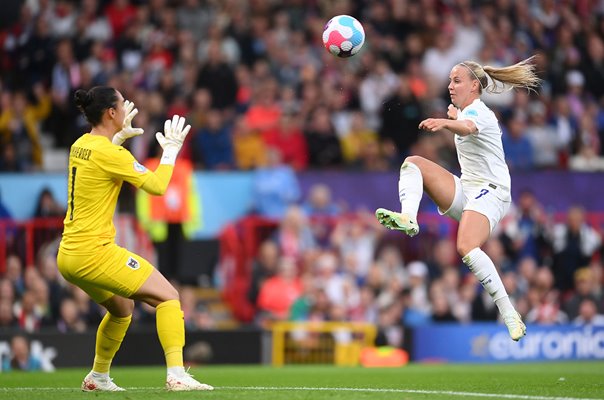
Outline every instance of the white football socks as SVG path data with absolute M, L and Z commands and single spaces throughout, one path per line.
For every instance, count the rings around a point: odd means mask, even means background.
M 485 290 L 489 293 L 497 306 L 501 315 L 504 316 L 516 311 L 511 303 L 502 281 L 492 260 L 479 248 L 475 248 L 464 256 L 462 260 L 476 276 Z
M 420 203 L 423 193 L 423 180 L 420 169 L 414 164 L 410 162 L 405 162 L 401 165 L 398 185 L 399 191 L 399 198 L 401 205 L 401 213 L 409 215 L 410 219 L 417 222 L 417 215 Z
M 185 374 L 185 370 L 183 366 L 178 366 L 174 367 L 168 367 L 167 370 L 167 375 L 172 375 L 176 377 L 181 377 Z
M 103 373 L 92 371 L 92 377 L 95 379 L 101 380 L 105 380 L 109 379 L 109 372 L 105 373 Z

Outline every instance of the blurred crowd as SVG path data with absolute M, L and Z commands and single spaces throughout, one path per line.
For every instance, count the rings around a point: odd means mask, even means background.
M 257 1 L 237 0 L 25 0 L 18 20 L 0 32 L 0 171 L 28 171 L 46 168 L 44 154 L 49 148 L 65 149 L 88 128 L 72 101 L 74 90 L 103 84 L 116 87 L 141 110 L 134 123 L 149 132 L 127 144 L 141 162 L 158 152 L 153 133 L 162 129 L 164 119 L 175 113 L 185 115 L 194 128 L 183 155 L 205 170 L 252 169 L 267 165 L 273 151 L 281 162 L 295 170 L 316 169 L 386 170 L 397 168 L 404 156 L 412 153 L 425 156 L 453 169 L 456 165 L 452 136 L 420 134 L 416 126 L 426 116 L 445 116 L 449 100 L 446 91 L 449 69 L 457 62 L 468 59 L 490 66 L 507 66 L 535 54 L 544 84 L 535 94 L 520 91 L 484 96 L 500 117 L 508 162 L 512 170 L 544 168 L 604 170 L 604 114 L 601 108 L 604 91 L 604 2 L 597 0 L 534 0 L 528 1 L 412 0 L 278 0 Z M 322 47 L 321 34 L 326 21 L 336 14 L 352 14 L 363 23 L 367 40 L 360 54 L 348 59 L 337 59 Z
M 490 296 L 462 262 L 456 250 L 454 234 L 445 234 L 438 224 L 457 224 L 451 220 L 441 217 L 434 221 L 425 214 L 418 217 L 422 231 L 418 238 L 411 239 L 398 232 L 390 232 L 381 227 L 373 215 L 360 212 L 353 214 L 334 213 L 338 206 L 327 194 L 310 198 L 300 206 L 290 206 L 284 217 L 262 241 L 253 265 L 252 280 L 248 298 L 257 308 L 256 322 L 262 327 L 276 320 L 311 321 L 363 321 L 375 323 L 382 333 L 383 343 L 400 346 L 403 339 L 403 328 L 441 322 L 497 321 L 500 315 Z M 573 207 L 560 220 L 546 213 L 542 205 L 531 192 L 525 191 L 483 248 L 497 267 L 510 298 L 528 324 L 567 324 L 604 326 L 604 276 L 601 227 L 602 221 L 587 221 L 585 211 L 580 207 Z
M 261 218 L 257 228 L 257 254 L 249 263 L 251 275 L 246 297 L 255 310 L 254 325 L 267 328 L 272 321 L 361 321 L 375 323 L 380 329 L 382 343 L 397 346 L 402 344 L 404 327 L 443 322 L 498 321 L 499 314 L 492 300 L 458 256 L 455 243 L 455 221 L 426 213 L 419 215 L 421 234 L 417 239 L 384 229 L 370 212 L 348 212 L 345 204 L 335 201 L 328 185 L 316 184 L 302 201 L 287 205 L 282 218 Z M 604 247 L 601 242 L 604 219 L 590 219 L 581 207 L 573 207 L 561 216 L 549 215 L 532 192 L 524 191 L 483 248 L 497 267 L 512 301 L 527 323 L 548 324 L 570 324 L 604 326 Z M 56 258 L 59 236 L 38 247 L 33 265 L 25 265 L 20 257 L 14 254 L 7 255 L 5 272 L 0 273 L 0 332 L 54 330 L 62 332 L 79 332 L 96 328 L 104 312 L 80 289 L 65 282 L 58 272 Z M 186 325 L 191 330 L 218 328 L 225 316 L 214 313 L 208 298 L 204 299 L 198 287 L 179 285 Z M 154 325 L 154 309 L 137 303 L 133 319 L 137 325 Z M 213 281 L 221 288 L 225 265 L 218 265 Z
M 317 188 L 306 202 L 291 207 L 301 193 L 281 190 L 295 177 L 291 172 L 312 169 L 342 169 L 354 171 L 396 170 L 407 154 L 422 155 L 450 169 L 458 168 L 452 135 L 422 134 L 416 127 L 427 116 L 446 116 L 448 72 L 455 63 L 469 58 L 484 65 L 507 66 L 537 53 L 539 75 L 545 80 L 538 92 L 509 91 L 483 97 L 499 116 L 508 165 L 512 171 L 542 169 L 604 170 L 604 0 L 471 1 L 467 0 L 335 0 L 179 0 L 25 0 L 18 21 L 0 32 L 0 172 L 44 170 L 47 149 L 65 149 L 88 128 L 72 102 L 74 90 L 100 85 L 114 86 L 139 107 L 135 123 L 148 133 L 126 143 L 140 161 L 156 155 L 158 148 L 153 135 L 172 114 L 185 115 L 194 128 L 182 154 L 201 170 L 257 170 L 258 213 L 275 219 L 275 230 L 259 247 L 248 297 L 258 310 L 256 322 L 262 326 L 272 320 L 360 320 L 378 323 L 384 343 L 401 345 L 402 327 L 434 322 L 497 320 L 497 309 L 456 255 L 454 238 L 424 228 L 418 240 L 394 235 L 381 228 L 370 214 L 348 214 L 330 199 L 329 187 Z M 569 210 L 563 221 L 554 221 L 530 192 L 525 192 L 484 248 L 499 269 L 511 298 L 528 323 L 604 324 L 601 232 L 585 221 L 585 212 L 579 207 Z M 78 332 L 98 325 L 102 311 L 80 290 L 65 283 L 58 274 L 52 241 L 38 250 L 35 266 L 25 266 L 20 258 L 9 254 L 0 282 L 0 330 L 16 327 L 30 333 L 47 327 L 64 332 Z M 352 14 L 362 22 L 367 38 L 363 50 L 352 59 L 337 59 L 322 48 L 321 34 L 326 21 L 336 14 Z M 189 329 L 213 327 L 212 317 L 195 296 L 195 288 L 182 288 L 182 302 Z M 152 323 L 151 310 L 137 305 L 135 321 Z M 273 192 L 289 198 L 273 202 Z

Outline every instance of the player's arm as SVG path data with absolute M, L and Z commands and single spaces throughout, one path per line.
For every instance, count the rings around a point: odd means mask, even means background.
M 166 190 L 171 178 L 177 156 L 191 127 L 190 125 L 184 126 L 185 122 L 185 118 L 175 115 L 172 120 L 166 120 L 164 127 L 164 134 L 160 132 L 156 133 L 156 138 L 163 150 L 159 167 L 152 173 L 148 174 L 148 178 L 144 182 L 141 188 L 152 195 L 162 195 Z
M 430 132 L 434 132 L 445 129 L 457 134 L 461 136 L 466 136 L 472 134 L 474 134 L 478 132 L 476 125 L 472 120 L 458 120 L 440 119 L 430 118 L 423 121 L 419 124 L 419 129 L 425 130 Z
M 154 172 L 148 174 L 148 176 L 140 188 L 146 192 L 153 195 L 163 195 L 165 192 L 171 179 L 174 167 L 174 165 L 160 164 Z

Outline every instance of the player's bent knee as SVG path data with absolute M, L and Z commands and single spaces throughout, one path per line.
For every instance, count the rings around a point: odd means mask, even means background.
M 124 298 L 119 296 L 115 296 L 110 299 L 102 304 L 108 311 L 112 315 L 116 317 L 123 318 L 130 316 L 133 312 L 134 308 L 134 301 L 130 299 Z
M 479 247 L 474 243 L 469 242 L 471 241 L 458 240 L 457 243 L 457 251 L 459 255 L 463 258 L 465 256 L 472 250 L 477 247 Z
M 167 297 L 166 301 L 171 300 L 179 300 L 180 298 L 179 292 L 172 286 L 171 287 L 167 293 L 168 299 Z

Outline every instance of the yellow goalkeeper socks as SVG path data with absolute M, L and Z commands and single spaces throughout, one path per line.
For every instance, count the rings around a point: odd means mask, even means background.
M 96 351 L 92 370 L 95 372 L 108 374 L 112 361 L 116 353 L 119 349 L 131 321 L 132 316 L 124 317 L 116 317 L 107 312 L 100 324 L 97 331 L 96 342 Z
M 165 354 L 167 367 L 183 367 L 183 349 L 185 342 L 184 315 L 178 300 L 170 300 L 159 304 L 156 308 L 156 318 L 157 330 L 160 342 Z

